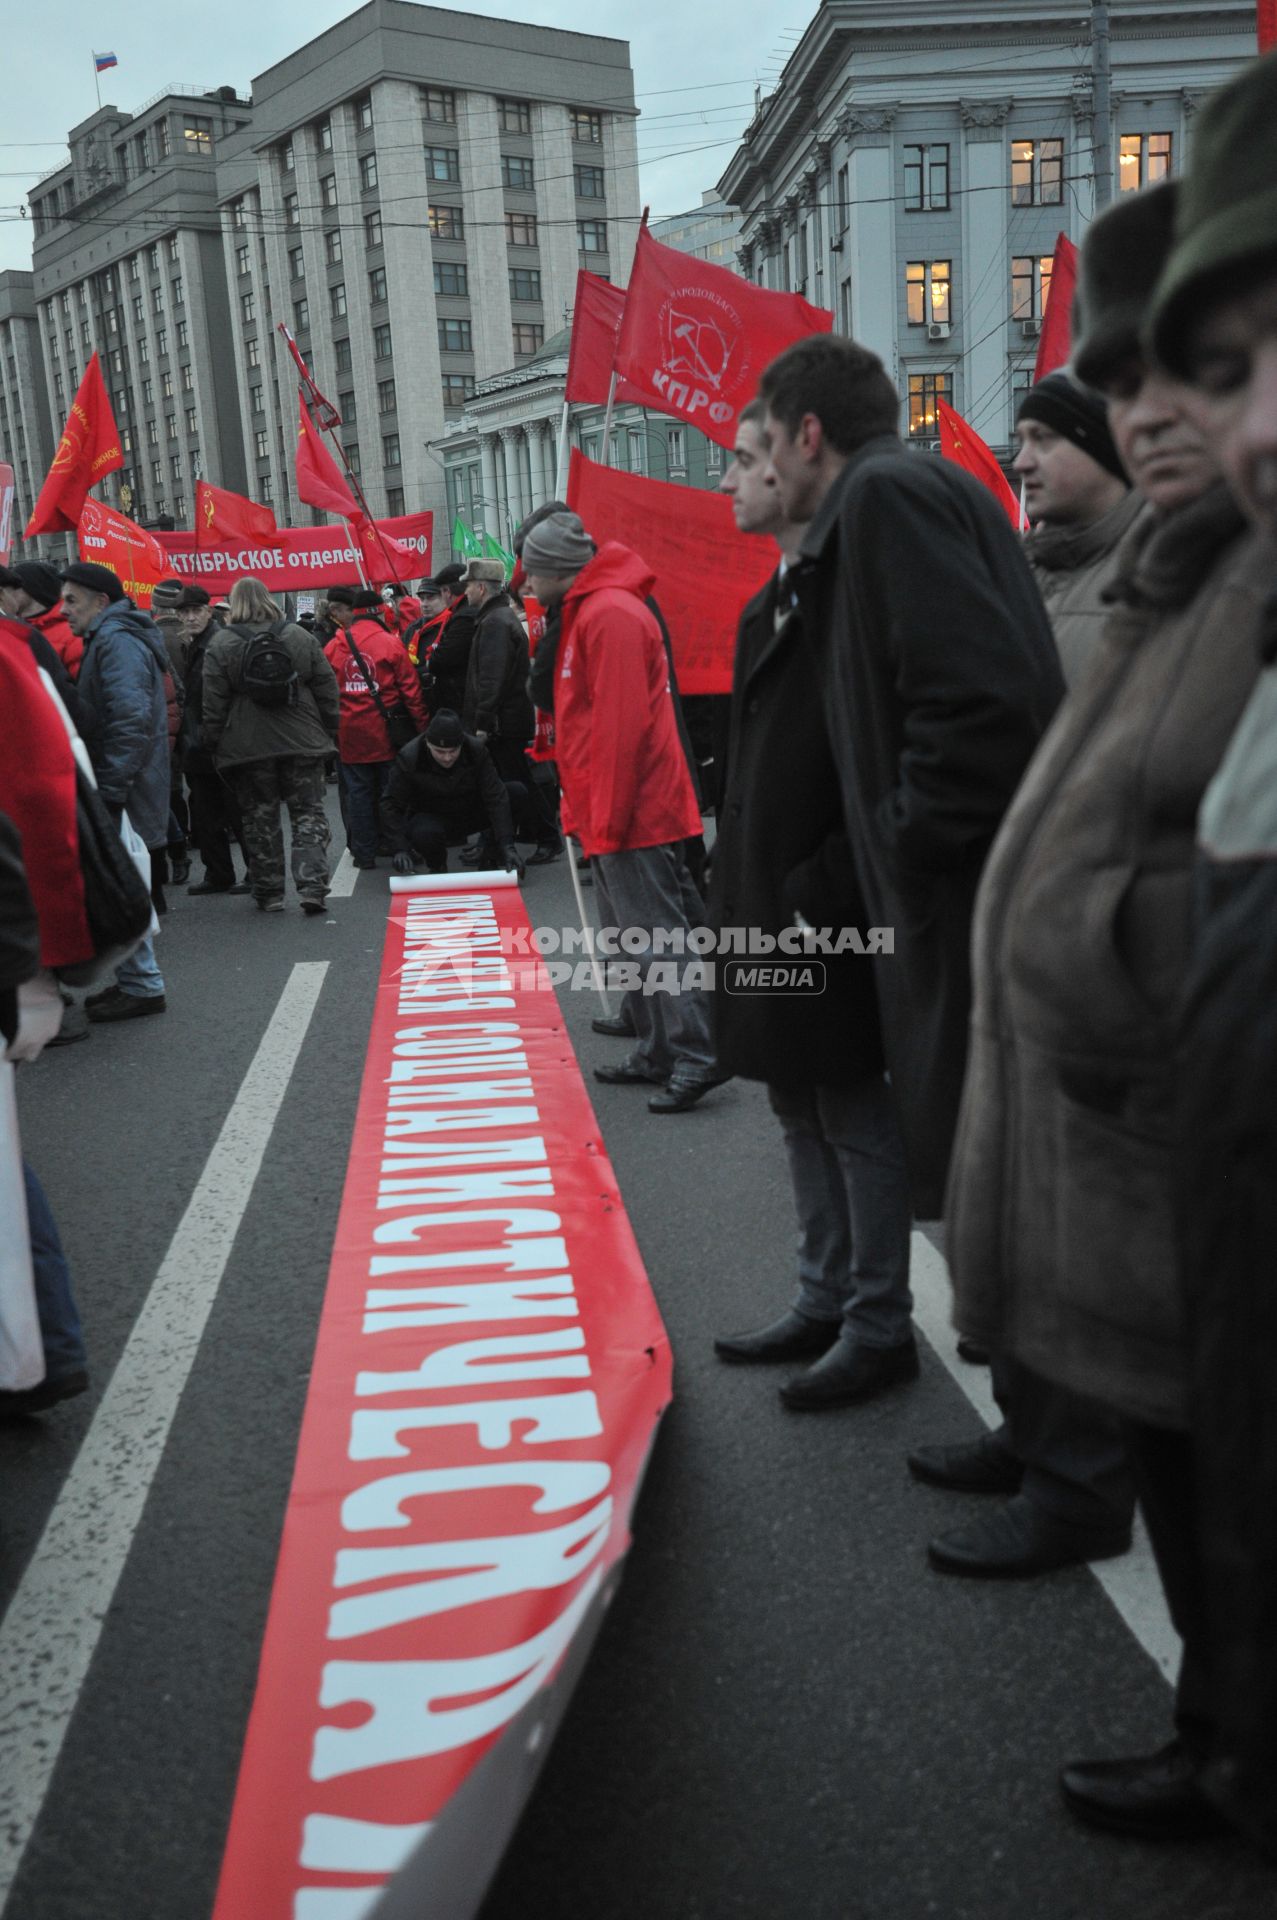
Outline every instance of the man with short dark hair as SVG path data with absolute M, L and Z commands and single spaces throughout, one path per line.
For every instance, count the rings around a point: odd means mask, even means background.
M 94 563 L 76 562 L 62 569 L 63 602 L 71 629 L 86 642 L 77 688 L 81 733 L 90 756 L 101 797 L 117 820 L 126 809 L 132 826 L 150 850 L 165 848 L 169 815 L 168 657 L 155 623 L 129 601 L 115 572 Z M 165 988 L 149 935 L 116 971 L 116 985 L 86 999 L 90 1020 L 112 1022 L 158 1014 L 166 1010 Z
M 527 755 L 534 731 L 534 714 L 528 687 L 530 667 L 527 634 L 507 592 L 504 563 L 493 558 L 471 559 L 465 581 L 465 598 L 475 620 L 462 713 L 464 728 L 486 744 L 496 770 L 509 789 L 519 838 L 537 842 L 527 864 L 540 865 L 557 858 L 563 844 L 554 821 L 540 803 Z
M 393 866 L 400 874 L 412 873 L 418 855 L 432 874 L 447 868 L 447 849 L 476 831 L 483 834 L 505 867 L 522 877 L 523 865 L 516 850 L 509 794 L 484 743 L 466 732 L 459 716 L 446 709 L 434 716 L 424 734 L 399 752 L 392 769 L 382 809 L 388 835 L 395 849 Z
M 78 677 L 84 646 L 67 622 L 61 599 L 62 583 L 55 569 L 42 562 L 19 562 L 12 567 L 0 568 L 0 611 L 26 622 L 43 636 L 56 653 L 72 682 Z

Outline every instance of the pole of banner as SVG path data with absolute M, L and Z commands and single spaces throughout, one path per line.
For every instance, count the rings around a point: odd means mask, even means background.
M 564 499 L 567 480 L 569 445 L 569 428 L 570 402 L 565 396 L 562 413 L 558 446 L 555 498 Z
M 358 478 L 348 461 L 345 449 L 337 435 L 335 425 L 330 423 L 320 432 L 326 432 L 330 438 L 350 486 L 367 522 L 378 540 L 388 570 L 394 579 L 398 576 L 383 534 L 377 524 Z M 283 323 L 277 323 L 276 332 L 283 335 L 295 361 L 316 399 L 322 398 L 293 338 Z M 353 542 L 357 551 L 357 560 L 361 581 L 368 585 L 357 542 Z M 303 391 L 301 397 L 314 426 L 314 415 Z
M 97 100 L 97 108 L 100 112 L 101 107 L 100 90 L 100 77 L 97 65 L 96 57 L 94 55 L 93 60 L 93 64 L 95 84 L 95 92 Z
M 1022 477 L 1019 500 L 1019 518 L 1018 531 L 1022 534 L 1028 531 L 1029 524 L 1027 515 L 1026 498 L 1027 481 Z
M 603 426 L 603 464 L 610 468 L 612 463 L 611 454 L 611 425 L 613 417 L 618 376 L 614 367 L 611 376 Z
M 577 844 L 572 838 L 566 837 L 566 849 L 571 877 L 586 951 L 589 957 L 595 987 L 600 999 L 605 1020 L 611 1018 L 611 1008 L 604 982 L 604 975 L 594 947 L 594 930 L 587 918 L 577 864 Z

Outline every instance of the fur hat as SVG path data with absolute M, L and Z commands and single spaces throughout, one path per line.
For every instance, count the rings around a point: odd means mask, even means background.
M 465 584 L 475 583 L 492 584 L 503 587 L 506 580 L 506 568 L 502 561 L 492 558 L 472 558 L 469 562 L 465 577 Z
M 1153 297 L 1147 333 L 1154 356 L 1173 373 L 1186 374 L 1190 323 L 1215 292 L 1233 288 L 1249 291 L 1261 277 L 1277 273 L 1277 51 L 1245 64 L 1235 78 L 1211 97 L 1195 120 L 1191 159 L 1177 198 L 1174 243 Z
M 1079 381 L 1096 388 L 1124 362 L 1139 354 L 1141 332 L 1155 286 L 1171 250 L 1178 183 L 1169 179 L 1139 193 L 1123 195 L 1099 216 L 1087 233 L 1080 250 L 1078 283 L 1072 312 L 1073 368 Z

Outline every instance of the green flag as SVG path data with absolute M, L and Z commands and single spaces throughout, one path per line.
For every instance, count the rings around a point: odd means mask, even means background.
M 501 560 L 505 565 L 508 576 L 512 575 L 516 564 L 516 556 L 505 548 L 492 536 L 485 533 L 483 537 L 483 556 Z
M 454 522 L 452 533 L 452 544 L 454 551 L 459 551 L 465 558 L 483 557 L 485 550 L 481 537 L 458 515 Z

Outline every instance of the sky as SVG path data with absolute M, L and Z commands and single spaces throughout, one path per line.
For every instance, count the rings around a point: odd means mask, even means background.
M 20 214 L 32 183 L 67 160 L 64 133 L 95 110 L 93 52 L 113 51 L 120 64 L 101 76 L 102 101 L 132 112 L 173 83 L 249 90 L 253 77 L 357 9 L 349 0 L 218 0 L 214 8 L 167 0 L 131 0 L 127 7 L 104 0 L 55 0 L 57 40 L 51 40 L 48 13 L 40 6 L 11 10 L 3 45 L 10 76 L 0 142 L 0 270 L 31 267 L 31 226 Z M 753 113 L 756 86 L 767 92 L 814 11 L 818 0 L 620 0 L 520 0 L 516 7 L 479 3 L 442 10 L 503 17 L 629 40 L 638 106 L 642 196 L 656 219 L 697 206 L 705 189 L 713 187 Z

